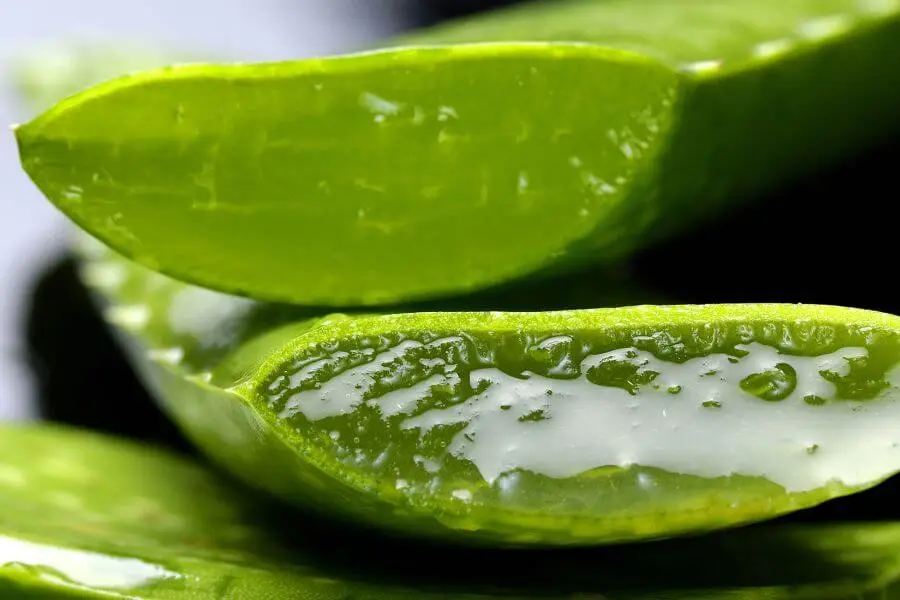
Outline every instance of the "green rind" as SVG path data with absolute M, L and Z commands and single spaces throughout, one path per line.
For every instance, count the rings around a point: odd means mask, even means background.
M 798 0 L 778 6 L 769 3 L 738 0 L 725 3 L 711 3 L 704 0 L 684 0 L 678 3 L 656 0 L 567 0 L 563 8 L 559 2 L 534 2 L 454 21 L 403 35 L 386 42 L 391 45 L 442 45 L 478 43 L 486 40 L 596 43 L 652 57 L 678 69 L 701 76 L 748 68 L 778 56 L 813 49 L 816 45 L 847 34 L 860 25 L 894 17 L 900 8 L 897 0 Z
M 268 65 L 187 66 L 133 76 L 86 91 L 17 130 L 24 166 L 46 195 L 79 224 L 126 255 L 150 267 L 204 286 L 279 301 L 330 306 L 387 303 L 478 289 L 543 271 L 558 271 L 592 261 L 613 259 L 709 216 L 739 197 L 750 196 L 871 144 L 900 127 L 900 71 L 884 67 L 882 58 L 898 52 L 900 9 L 893 1 L 804 0 L 785 7 L 775 0 L 743 0 L 732 3 L 575 0 L 538 5 L 400 39 L 395 43 L 415 45 L 350 56 Z
M 697 540 L 679 540 L 675 546 L 662 544 L 615 549 L 615 555 L 590 553 L 583 555 L 532 555 L 538 562 L 502 552 L 509 560 L 479 557 L 478 563 L 497 573 L 514 572 L 523 580 L 538 572 L 548 576 L 541 584 L 521 580 L 517 591 L 511 588 L 498 592 L 496 581 L 482 586 L 461 582 L 458 573 L 447 574 L 444 583 L 415 586 L 382 585 L 376 578 L 364 582 L 335 579 L 331 572 L 321 576 L 276 574 L 266 569 L 250 569 L 229 565 L 231 578 L 207 589 L 200 584 L 194 590 L 132 590 L 127 597 L 151 598 L 220 598 L 226 587 L 230 598 L 294 598 L 322 600 L 352 597 L 359 599 L 415 598 L 478 599 L 495 597 L 514 598 L 533 597 L 537 591 L 542 598 L 566 598 L 611 597 L 637 600 L 684 599 L 688 598 L 766 600 L 773 598 L 831 600 L 889 599 L 897 595 L 897 549 L 900 538 L 895 524 L 750 529 Z M 108 597 L 112 594 L 70 589 L 49 583 L 18 579 L 21 569 L 0 566 L 0 594 L 21 598 L 85 598 Z M 241 357 L 257 355 L 250 344 L 235 356 L 220 362 L 227 349 L 194 348 L 190 354 L 202 365 L 222 364 L 225 377 L 235 378 L 249 359 Z M 28 469 L 37 454 L 21 452 L 27 446 L 5 432 L 0 441 L 10 441 L 16 447 L 9 453 L 0 446 L 0 463 L 4 456 L 29 459 Z M 87 268 L 93 283 L 110 282 L 111 270 Z M 276 333 L 282 342 L 305 330 L 305 325 L 293 325 L 294 331 Z M 276 322 L 301 318 L 303 311 L 286 310 L 291 314 L 272 319 Z M 195 573 L 209 568 L 208 559 L 217 552 L 206 553 Z M 122 450 L 130 444 L 114 445 L 114 454 L 122 461 Z M 66 434 L 49 434 L 56 448 Z M 277 345 L 271 340 L 256 340 L 260 348 Z M 404 563 L 413 557 L 402 553 L 391 558 Z M 166 279 L 150 274 L 147 283 L 162 283 Z M 19 531 L 29 519 L 14 519 Z M 97 544 L 66 540 L 83 548 Z M 139 468 L 125 469 L 130 476 L 144 472 Z M 76 439 L 68 439 L 66 449 L 78 446 Z M 0 504 L 9 499 L 7 494 L 0 491 Z M 230 331 L 243 335 L 232 321 Z M 889 316 L 880 325 L 894 326 Z M 191 560 L 182 560 L 179 565 L 190 565 Z M 304 561 L 294 558 L 295 568 Z M 408 583 L 416 577 L 407 573 Z M 157 361 L 165 354 L 155 353 Z M 189 498 L 196 504 L 196 493 Z
M 184 66 L 114 81 L 75 96 L 17 130 L 26 170 L 75 222 L 122 253 L 154 269 L 213 288 L 271 300 L 317 305 L 376 304 L 411 300 L 503 282 L 546 265 L 573 239 L 584 238 L 630 185 L 639 156 L 654 154 L 654 139 L 667 125 L 676 76 L 649 59 L 625 52 L 584 45 L 524 44 L 411 49 L 270 65 Z M 561 106 L 541 89 L 562 89 L 576 81 L 593 103 Z M 612 141 L 597 145 L 596 131 L 620 127 L 634 148 L 631 156 L 624 157 Z M 436 254 L 421 251 L 433 242 L 435 229 L 456 241 L 435 271 Z M 500 113 L 485 110 L 484 97 L 513 96 Z M 497 228 L 514 229 L 522 244 L 496 244 Z M 89 168 L 85 181 L 70 180 L 72 159 Z M 151 182 L 143 180 L 146 164 L 169 161 Z M 219 85 L 213 112 L 201 86 Z M 302 297 L 295 296 L 296 281 L 308 282 Z M 403 255 L 403 268 L 383 268 Z M 145 93 L 154 97 L 136 114 Z M 150 156 L 132 145 L 137 139 Z M 288 264 L 293 277 L 282 276 Z
M 749 326 L 755 341 L 790 349 L 791 334 L 803 354 L 820 355 L 853 345 L 872 349 L 871 361 L 889 387 L 865 396 L 883 410 L 894 406 L 897 382 L 887 373 L 900 358 L 900 318 L 861 310 L 821 306 L 749 305 L 620 308 L 542 313 L 423 313 L 391 315 L 314 317 L 300 309 L 279 309 L 185 285 L 115 257 L 94 243 L 82 250 L 93 257 L 86 264 L 86 280 L 106 298 L 108 320 L 123 333 L 133 362 L 178 424 L 210 456 L 248 482 L 290 501 L 383 528 L 405 531 L 414 535 L 493 544 L 580 545 L 662 537 L 730 526 L 769 518 L 874 485 L 900 468 L 873 449 L 864 460 L 881 466 L 871 478 L 844 485 L 839 481 L 791 490 L 764 477 L 742 475 L 740 470 L 727 477 L 679 474 L 647 464 L 560 478 L 545 478 L 523 485 L 515 497 L 500 500 L 469 465 L 441 467 L 433 475 L 415 470 L 382 472 L 368 458 L 357 466 L 338 459 L 342 451 L 329 432 L 348 428 L 350 421 L 308 422 L 297 416 L 279 417 L 286 405 L 272 391 L 297 370 L 290 365 L 325 348 L 361 344 L 363 339 L 439 338 L 456 335 L 484 336 L 489 347 L 507 348 L 502 369 L 524 369 L 530 354 L 517 344 L 569 334 L 592 340 L 596 350 L 626 348 L 665 331 L 683 340 L 689 355 L 729 351 L 742 326 Z M 422 449 L 376 415 L 348 448 L 363 451 L 394 445 L 399 466 L 418 455 L 430 459 L 435 450 Z M 634 486 L 641 473 L 652 473 L 662 491 L 655 496 Z M 401 493 L 396 482 L 402 479 L 426 488 L 434 482 L 435 492 Z M 584 509 L 556 508 L 563 497 L 588 503 Z M 835 439 L 823 451 L 840 453 L 852 448 Z M 810 463 L 798 472 L 814 472 L 818 463 Z M 476 495 L 460 502 L 459 490 Z M 400 387 L 413 385 L 424 378 L 418 376 Z M 850 402 L 845 419 L 854 420 Z M 463 376 L 470 367 L 457 363 Z M 623 495 L 607 494 L 621 486 Z M 782 410 L 773 404 L 773 419 Z
M 789 2 L 742 0 L 723 3 L 695 0 L 660 2 L 655 0 L 571 0 L 567 11 L 559 10 L 559 2 L 535 2 L 407 34 L 393 42 L 399 45 L 466 44 L 485 41 L 514 42 L 525 39 L 550 43 L 571 42 L 595 43 L 657 59 L 679 72 L 685 79 L 681 111 L 674 127 L 648 178 L 647 187 L 632 196 L 649 199 L 629 218 L 646 220 L 643 236 L 622 245 L 622 254 L 711 217 L 723 207 L 832 164 L 900 131 L 899 97 L 900 69 L 883 67 L 883 57 L 900 54 L 900 3 L 896 0 L 798 0 Z M 574 252 L 604 252 L 602 223 L 596 232 L 602 243 L 588 237 L 576 243 Z
M 677 542 L 565 553 L 486 552 L 413 546 L 385 539 L 348 537 L 346 532 L 323 532 L 307 524 L 260 519 L 271 508 L 258 504 L 216 476 L 185 459 L 98 434 L 52 426 L 2 426 L 0 432 L 0 596 L 25 600 L 481 600 L 573 600 L 611 598 L 624 600 L 891 600 L 900 596 L 900 523 L 871 523 L 760 527 Z M 137 497 L 142 511 L 181 520 L 148 522 L 123 514 Z M 173 541 L 165 530 L 199 524 L 204 536 Z M 274 540 L 276 536 L 294 541 L 289 550 Z M 239 538 L 229 538 L 226 532 L 242 528 Z
M 121 598 L 155 600 L 256 599 L 333 598 L 342 597 L 329 582 L 304 573 L 301 554 L 288 550 L 261 526 L 267 507 L 234 485 L 183 458 L 155 449 L 85 431 L 46 425 L 5 425 L 0 432 L 0 595 L 5 598 Z

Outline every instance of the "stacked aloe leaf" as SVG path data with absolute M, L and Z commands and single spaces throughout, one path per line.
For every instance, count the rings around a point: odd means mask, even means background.
M 749 525 L 870 488 L 900 470 L 900 317 L 855 308 L 778 304 L 664 305 L 602 273 L 644 246 L 689 230 L 743 202 L 875 145 L 900 129 L 900 69 L 883 67 L 884 57 L 900 54 L 900 5 L 887 0 L 732 1 L 570 0 L 526 6 L 399 39 L 385 49 L 346 56 L 262 65 L 181 65 L 125 75 L 68 97 L 15 131 L 24 168 L 48 199 L 80 227 L 75 242 L 83 279 L 135 368 L 167 414 L 210 460 L 208 468 L 87 432 L 7 427 L 0 441 L 0 590 L 19 597 L 243 598 L 891 598 L 900 569 L 900 524 Z M 32 74 L 26 92 L 38 107 L 65 84 Z M 86 74 L 77 89 L 105 78 Z

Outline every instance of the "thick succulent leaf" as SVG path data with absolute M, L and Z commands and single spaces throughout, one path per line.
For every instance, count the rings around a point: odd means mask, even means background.
M 544 0 L 508 9 L 457 20 L 390 40 L 392 45 L 479 43 L 485 40 L 510 41 L 533 40 L 545 42 L 582 42 L 618 48 L 653 57 L 673 67 L 690 72 L 705 73 L 740 70 L 759 66 L 760 61 L 816 49 L 817 44 L 852 33 L 855 28 L 874 24 L 877 20 L 893 17 L 900 9 L 896 0 L 798 0 L 778 5 L 770 2 L 685 0 L 674 2 L 663 0 Z
M 461 292 L 597 260 L 610 260 L 716 212 L 721 207 L 867 145 L 900 126 L 900 71 L 884 61 L 900 52 L 900 9 L 892 0 L 737 0 L 726 3 L 673 0 L 569 0 L 537 4 L 395 41 L 402 47 L 355 55 L 274 64 L 183 66 L 124 77 L 70 98 L 16 131 L 24 167 L 46 196 L 78 224 L 120 252 L 152 268 L 207 287 L 272 300 L 321 305 L 380 304 Z
M 48 426 L 5 426 L 0 429 L 0 593 L 4 598 L 52 600 L 78 599 L 181 600 L 505 600 L 613 598 L 624 600 L 722 599 L 847 600 L 895 598 L 900 567 L 900 525 L 892 523 L 758 528 L 699 539 L 626 548 L 562 553 L 485 552 L 450 548 L 423 548 L 384 539 L 357 537 L 341 531 L 326 531 L 312 524 L 276 520 L 270 507 L 256 502 L 206 470 L 175 455 L 87 432 Z M 289 551 L 276 537 L 292 539 Z
M 659 306 L 536 313 L 468 312 L 317 316 L 301 309 L 271 306 L 183 284 L 118 257 L 96 242 L 85 240 L 85 280 L 106 300 L 106 318 L 123 334 L 133 360 L 176 421 L 209 454 L 249 483 L 296 503 L 413 534 L 506 544 L 589 544 L 671 536 L 765 519 L 874 485 L 900 467 L 900 317 L 853 309 L 792 305 Z
M 269 598 L 273 600 L 338 596 L 314 596 L 320 588 L 329 588 L 292 566 L 299 556 L 287 551 L 259 526 L 262 506 L 251 502 L 243 490 L 237 490 L 217 476 L 175 455 L 92 433 L 53 426 L 4 426 L 0 435 L 0 593 L 5 598 L 138 598 L 157 599 Z

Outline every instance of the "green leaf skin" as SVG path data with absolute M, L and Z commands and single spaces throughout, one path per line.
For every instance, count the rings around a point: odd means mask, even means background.
M 894 0 L 735 0 L 724 4 L 699 0 L 570 0 L 529 6 L 396 40 L 401 46 L 355 55 L 261 65 L 196 65 L 157 70 L 108 82 L 68 99 L 16 131 L 23 166 L 45 195 L 76 223 L 123 254 L 174 277 L 214 289 L 276 301 L 323 306 L 376 305 L 475 290 L 526 276 L 569 269 L 589 262 L 613 260 L 746 198 L 871 144 L 900 127 L 900 71 L 884 58 L 900 54 L 900 5 Z
M 305 573 L 296 562 L 301 556 L 282 547 L 258 524 L 262 507 L 219 477 L 179 457 L 129 442 L 83 431 L 52 426 L 6 426 L 0 427 L 0 597 L 13 599 L 54 599 L 58 598 L 176 600 L 264 599 L 277 600 L 345 598 L 338 590 L 344 586 Z
M 0 597 L 20 600 L 418 600 L 574 600 L 612 598 L 619 600 L 703 599 L 754 600 L 882 600 L 900 597 L 900 523 L 762 527 L 699 539 L 678 540 L 677 549 L 669 544 L 564 553 L 482 552 L 449 548 L 424 548 L 396 542 L 323 531 L 306 523 L 291 531 L 290 550 L 275 540 L 286 524 L 260 518 L 264 507 L 205 469 L 166 452 L 90 432 L 52 426 L 0 426 Z M 475 560 L 481 569 L 462 568 Z
M 872 486 L 900 468 L 900 317 L 846 308 L 784 305 L 743 305 L 621 308 L 540 313 L 458 312 L 316 317 L 295 307 L 270 306 L 183 284 L 122 259 L 92 240 L 82 244 L 85 281 L 106 299 L 105 318 L 123 334 L 133 362 L 173 418 L 206 453 L 248 483 L 287 500 L 378 527 L 441 539 L 504 545 L 583 545 L 672 536 L 766 519 Z

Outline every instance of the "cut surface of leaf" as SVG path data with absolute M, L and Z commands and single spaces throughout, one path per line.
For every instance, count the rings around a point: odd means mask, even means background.
M 107 299 L 106 318 L 124 334 L 132 358 L 171 415 L 206 452 L 248 482 L 300 505 L 312 506 L 381 527 L 464 541 L 512 544 L 591 544 L 670 536 L 762 520 L 875 485 L 900 467 L 900 318 L 846 308 L 790 305 L 657 306 L 536 313 L 435 313 L 314 316 L 190 286 L 134 265 L 92 242 L 84 247 L 86 281 Z
M 124 77 L 71 97 L 16 131 L 23 165 L 46 196 L 79 225 L 126 256 L 169 275 L 207 287 L 264 299 L 311 305 L 377 305 L 463 292 L 595 261 L 620 258 L 637 247 L 708 216 L 723 206 L 867 145 L 899 127 L 900 73 L 883 65 L 883 57 L 898 53 L 900 13 L 894 3 L 852 0 L 806 0 L 786 6 L 775 0 L 743 0 L 727 3 L 632 0 L 570 0 L 526 7 L 395 41 L 405 46 L 354 55 L 276 64 L 183 66 Z

